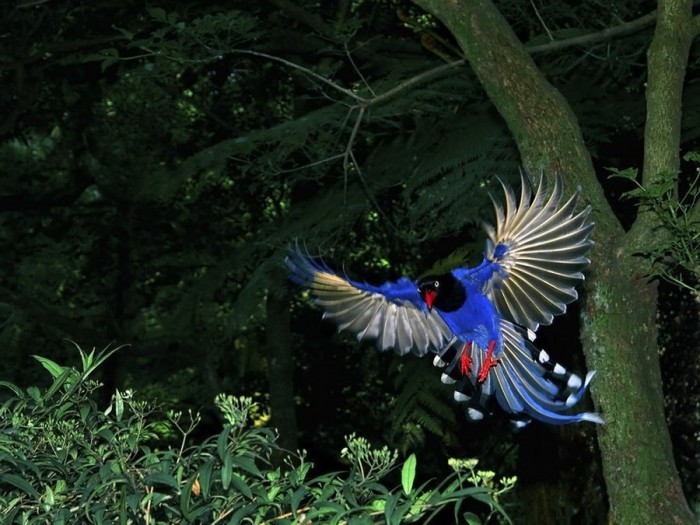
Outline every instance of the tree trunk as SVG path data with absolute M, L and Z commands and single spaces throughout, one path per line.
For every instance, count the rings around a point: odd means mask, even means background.
M 613 523 L 627 524 L 656 523 L 695 523 L 683 494 L 673 460 L 671 444 L 664 416 L 662 388 L 657 347 L 656 313 L 657 285 L 648 283 L 644 261 L 635 257 L 638 235 L 624 233 L 606 200 L 598 182 L 575 117 L 564 97 L 547 82 L 505 20 L 490 0 L 414 0 L 420 5 L 437 16 L 455 36 L 471 66 L 514 136 L 526 167 L 536 173 L 541 169 L 550 174 L 558 170 L 564 176 L 570 190 L 577 182 L 582 186 L 584 198 L 593 206 L 592 217 L 596 224 L 593 260 L 586 284 L 582 318 L 583 322 L 582 342 L 589 366 L 599 372 L 592 385 L 593 398 L 608 423 L 597 430 Z M 679 89 L 664 89 L 660 96 L 674 99 L 671 104 L 680 104 Z M 682 76 L 685 60 L 682 55 L 672 61 L 675 73 Z M 678 143 L 676 134 L 675 147 L 665 143 L 655 146 L 667 153 L 670 146 L 677 157 Z M 663 160 L 654 169 L 676 169 Z M 690 17 L 689 2 L 685 0 L 683 10 Z M 668 14 L 667 27 L 672 29 L 675 23 Z M 665 15 L 660 8 L 660 26 Z M 650 83 L 654 64 L 650 61 Z

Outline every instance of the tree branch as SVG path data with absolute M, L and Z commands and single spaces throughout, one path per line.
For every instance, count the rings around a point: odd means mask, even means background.
M 386 92 L 366 98 L 316 73 L 308 68 L 282 58 L 265 53 L 250 50 L 236 49 L 231 53 L 245 54 L 273 60 L 300 72 L 328 86 L 352 99 L 355 103 L 348 108 L 348 117 L 353 111 L 358 110 L 351 131 L 343 153 L 337 156 L 330 157 L 329 159 L 342 158 L 344 175 L 346 179 L 351 165 L 355 165 L 359 173 L 359 169 L 353 153 L 353 147 L 367 108 L 386 102 L 419 84 L 423 83 L 448 71 L 465 65 L 465 60 L 459 60 L 438 66 L 405 80 Z M 372 88 L 367 84 L 367 89 L 373 94 Z
M 383 93 L 378 95 L 367 101 L 367 106 L 379 104 L 385 102 L 418 84 L 425 82 L 434 77 L 438 76 L 443 73 L 465 65 L 467 63 L 463 58 L 434 68 L 426 71 L 420 74 L 410 78 L 400 83 L 393 88 Z
M 634 33 L 641 30 L 654 23 L 657 17 L 656 11 L 655 11 L 634 20 L 617 26 L 604 29 L 600 31 L 563 40 L 555 40 L 545 44 L 535 45 L 526 45 L 525 47 L 528 52 L 532 54 L 556 51 L 569 47 L 579 45 L 589 45 L 608 40 L 617 37 Z
M 349 89 L 345 88 L 321 75 L 318 74 L 308 68 L 282 58 L 264 53 L 250 50 L 240 49 L 235 49 L 230 52 L 236 54 L 246 54 L 269 59 L 283 64 L 293 69 L 300 71 L 324 84 L 325 84 L 342 93 L 360 103 L 366 103 L 367 99 L 358 95 Z
M 679 150 L 681 137 L 682 96 L 689 52 L 693 37 L 692 1 L 688 0 L 681 2 L 671 0 L 667 2 L 659 1 L 659 17 L 652 42 L 648 52 L 648 71 L 646 91 L 647 113 L 644 136 L 644 157 L 642 175 L 642 185 L 648 188 L 658 182 L 665 174 L 678 173 L 680 166 Z M 655 229 L 660 226 L 658 212 L 642 207 L 630 232 L 633 240 L 629 245 L 631 250 L 638 251 L 649 247 L 659 232 Z

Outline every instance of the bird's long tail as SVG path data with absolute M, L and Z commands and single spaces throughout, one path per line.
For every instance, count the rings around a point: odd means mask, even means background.
M 466 415 L 473 420 L 483 419 L 485 412 L 490 412 L 495 400 L 511 417 L 516 426 L 523 426 L 532 418 L 551 424 L 562 424 L 583 421 L 604 423 L 599 414 L 586 412 L 575 414 L 567 413 L 582 397 L 596 372 L 589 372 L 583 380 L 549 358 L 546 352 L 539 350 L 523 335 L 523 331 L 507 321 L 501 321 L 501 327 L 504 339 L 504 348 L 499 365 L 491 369 L 484 383 L 478 382 L 477 375 L 487 354 L 486 350 L 475 344 L 467 345 L 459 341 L 442 350 L 434 359 L 434 365 L 443 368 L 442 382 L 455 385 L 455 400 L 466 404 Z M 465 377 L 460 369 L 463 352 L 470 352 L 471 365 L 469 374 Z

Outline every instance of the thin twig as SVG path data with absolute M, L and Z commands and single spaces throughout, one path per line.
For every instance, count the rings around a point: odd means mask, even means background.
M 344 94 L 360 103 L 366 103 L 367 99 L 358 95 L 352 91 L 341 86 L 305 67 L 295 63 L 279 57 L 265 53 L 249 50 L 239 49 L 235 49 L 230 52 L 236 54 L 246 54 L 254 56 L 257 56 L 282 63 L 291 68 L 302 72 Z
M 536 16 L 549 37 L 550 41 L 554 41 L 554 37 L 541 16 L 537 7 L 535 4 L 534 0 L 530 0 L 530 2 L 535 12 Z
M 151 519 L 151 513 L 152 497 L 154 492 L 154 488 L 155 487 L 151 486 L 146 488 L 146 492 L 151 496 L 148 501 L 145 511 L 145 521 L 146 525 L 150 525 Z
M 347 174 L 352 159 L 354 164 L 354 158 L 350 159 L 351 154 L 352 156 L 352 149 L 353 145 L 358 133 L 360 126 L 362 120 L 367 106 L 361 105 L 357 116 L 345 149 L 343 167 L 346 178 L 345 182 L 347 185 Z M 355 165 L 357 167 L 356 162 Z
M 357 74 L 373 97 L 376 96 L 374 91 L 364 76 L 359 68 L 356 64 L 349 49 L 347 39 L 344 42 L 344 48 L 348 59 L 351 65 Z

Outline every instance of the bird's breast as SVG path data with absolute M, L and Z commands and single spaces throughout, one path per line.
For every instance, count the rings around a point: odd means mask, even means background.
M 475 341 L 481 346 L 488 345 L 489 340 L 501 340 L 500 333 L 500 316 L 491 302 L 482 293 L 471 294 L 460 308 L 451 312 L 438 311 L 447 324 L 456 336 L 467 341 Z

